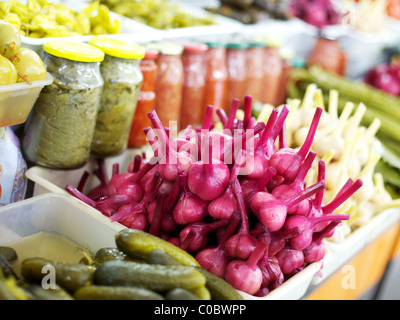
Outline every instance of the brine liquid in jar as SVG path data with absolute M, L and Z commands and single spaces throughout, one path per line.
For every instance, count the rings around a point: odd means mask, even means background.
M 208 42 L 204 43 L 209 47 L 209 49 L 206 55 L 206 81 L 204 99 L 204 106 L 210 105 L 214 106 L 213 113 L 213 121 L 216 122 L 220 120 L 216 114 L 216 109 L 219 108 L 225 109 L 226 94 L 227 82 L 227 74 L 228 74 L 226 62 L 226 50 L 225 43 L 221 42 Z
M 205 44 L 192 42 L 184 43 L 184 50 L 182 56 L 182 60 L 184 73 L 184 77 L 182 95 L 182 102 L 180 124 L 181 128 L 186 128 L 189 124 L 194 128 L 201 124 L 206 107 L 204 104 L 205 86 L 206 80 L 206 64 L 205 55 L 208 49 L 208 48 Z
M 225 111 L 229 113 L 232 103 L 233 99 L 240 99 L 242 107 L 244 98 L 246 94 L 247 69 L 246 62 L 246 54 L 247 44 L 245 43 L 236 42 L 232 43 L 227 43 L 227 58 L 226 60 L 228 72 L 227 87 L 227 91 L 225 105 Z
M 146 136 L 143 129 L 152 125 L 147 115 L 151 111 L 155 109 L 155 104 L 156 94 L 155 92 L 158 68 L 156 62 L 158 55 L 158 51 L 147 49 L 144 58 L 140 63 L 140 67 L 143 77 L 143 82 L 139 94 L 135 113 L 132 122 L 129 136 L 128 147 L 132 148 L 141 147 L 147 144 Z

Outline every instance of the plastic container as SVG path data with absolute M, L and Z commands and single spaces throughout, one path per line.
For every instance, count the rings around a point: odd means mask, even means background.
M 184 73 L 184 78 L 182 94 L 182 99 L 180 125 L 182 129 L 190 125 L 195 128 L 201 124 L 206 107 L 204 103 L 204 99 L 206 79 L 206 55 L 208 48 L 205 44 L 199 43 L 192 42 L 184 44 L 184 50 L 182 56 L 182 61 Z
M 145 56 L 141 62 L 140 67 L 143 78 L 142 85 L 139 94 L 135 113 L 132 122 L 128 142 L 128 148 L 134 148 L 141 147 L 147 144 L 146 136 L 143 131 L 144 128 L 151 126 L 151 122 L 146 115 L 155 108 L 156 92 L 155 93 L 156 87 L 157 75 L 158 67 L 156 63 L 156 60 L 158 56 L 158 51 L 146 49 Z
M 142 85 L 143 77 L 140 67 L 140 61 L 145 56 L 145 51 L 141 46 L 123 41 L 100 36 L 91 38 L 89 44 L 99 48 L 104 52 L 105 56 L 104 60 L 100 63 L 100 72 L 104 81 L 101 100 L 91 146 L 91 153 L 99 157 L 106 157 L 121 154 L 127 147 L 132 120 L 136 109 L 139 92 Z
M 52 232 L 63 235 L 75 242 L 83 248 L 87 248 L 94 252 L 103 247 L 115 247 L 115 234 L 119 231 L 125 228 L 118 223 L 114 223 L 100 213 L 96 210 L 77 200 L 66 196 L 54 194 L 48 194 L 28 199 L 0 208 L 0 245 L 5 245 L 30 235 L 43 231 Z
M 12 126 L 23 123 L 27 120 L 28 116 L 32 109 L 43 87 L 52 83 L 53 79 L 51 74 L 47 72 L 46 79 L 42 80 L 33 81 L 31 85 L 24 83 L 19 83 L 0 86 L 0 127 Z
M 59 41 L 46 42 L 43 60 L 49 73 L 53 75 L 53 83 L 45 88 L 41 93 L 33 109 L 32 114 L 28 121 L 23 140 L 23 150 L 27 159 L 31 162 L 52 168 L 65 169 L 78 168 L 86 163 L 90 155 L 90 149 L 97 116 L 104 82 L 101 76 L 99 66 L 104 57 L 104 53 L 99 49 L 88 44 Z

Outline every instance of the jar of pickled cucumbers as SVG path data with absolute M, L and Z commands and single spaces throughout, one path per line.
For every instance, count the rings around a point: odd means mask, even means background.
M 136 109 L 139 92 L 143 81 L 143 77 L 140 67 L 140 63 L 145 54 L 145 49 L 138 45 L 115 39 L 99 36 L 92 38 L 88 43 L 99 48 L 105 53 L 105 57 L 100 66 L 100 71 L 104 81 L 101 101 L 94 134 L 91 147 L 92 154 L 99 157 L 105 157 L 119 155 L 127 149 L 131 124 Z
M 32 113 L 26 124 L 22 146 L 27 160 L 38 165 L 56 169 L 75 169 L 85 165 L 89 157 L 104 82 L 100 73 L 100 63 L 105 58 L 102 50 L 88 44 L 70 42 L 58 40 L 52 40 L 43 44 L 43 60 L 49 73 L 53 76 L 53 83 L 43 88 L 33 108 Z

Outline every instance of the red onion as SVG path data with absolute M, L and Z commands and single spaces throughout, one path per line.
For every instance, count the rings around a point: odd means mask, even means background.
M 321 181 L 284 200 L 279 199 L 267 192 L 258 192 L 254 194 L 251 200 L 251 207 L 255 214 L 263 225 L 269 227 L 270 231 L 279 231 L 283 226 L 287 216 L 287 210 L 291 207 L 314 194 L 325 187 L 325 183 Z
M 234 260 L 228 263 L 226 270 L 225 276 L 225 280 L 229 283 L 236 289 L 247 293 L 252 295 L 256 293 L 261 287 L 263 280 L 263 276 L 261 271 L 258 265 L 259 260 L 263 257 L 266 249 L 270 244 L 264 240 L 261 240 L 257 245 L 250 255 L 247 261 L 239 260 Z
M 277 150 L 270 158 L 270 165 L 274 166 L 277 170 L 278 174 L 284 177 L 288 181 L 293 181 L 297 174 L 303 161 L 308 153 L 311 147 L 318 125 L 323 109 L 319 107 L 317 107 L 314 115 L 313 120 L 306 138 L 305 141 L 299 150 L 297 150 L 290 148 L 285 148 Z
M 259 241 L 255 237 L 251 235 L 250 230 L 247 213 L 245 207 L 241 188 L 239 183 L 237 179 L 232 179 L 231 182 L 232 189 L 237 201 L 239 207 L 239 211 L 241 216 L 241 226 L 238 233 L 234 235 L 228 239 L 225 245 L 225 249 L 228 255 L 233 258 L 247 259 Z
M 188 177 L 184 171 L 179 171 L 179 177 L 181 185 L 181 194 L 173 210 L 172 216 L 175 222 L 180 225 L 184 225 L 195 222 L 200 221 L 207 216 L 207 210 L 208 202 L 200 198 L 189 190 L 188 185 Z
M 304 190 L 304 180 L 316 156 L 316 152 L 310 151 L 307 157 L 302 164 L 298 173 L 294 181 L 288 184 L 282 184 L 278 186 L 273 190 L 271 194 L 277 198 L 283 200 L 285 200 L 303 190 Z M 304 199 L 292 207 L 288 208 L 288 213 L 290 214 L 307 215 L 310 209 L 310 203 L 308 199 Z
M 188 175 L 188 187 L 190 191 L 204 201 L 210 201 L 220 196 L 225 190 L 229 182 L 230 174 L 229 167 L 223 162 L 218 159 L 213 159 L 212 154 L 212 145 L 207 138 L 208 142 L 208 159 L 205 161 L 197 161 L 191 165 Z
M 289 246 L 285 246 L 281 251 L 277 253 L 276 257 L 283 274 L 287 275 L 291 275 L 297 272 L 299 268 L 303 267 L 304 261 L 304 255 L 302 251 L 294 249 Z
M 240 215 L 238 211 L 235 211 L 229 219 L 229 223 L 223 236 L 217 247 L 206 248 L 200 251 L 196 254 L 195 258 L 202 267 L 213 274 L 220 277 L 220 278 L 224 278 L 226 269 L 229 259 L 224 248 L 227 240 L 233 235 L 237 228 L 240 220 Z

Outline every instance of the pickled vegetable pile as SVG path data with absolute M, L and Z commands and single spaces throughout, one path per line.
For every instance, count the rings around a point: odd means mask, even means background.
M 120 27 L 120 20 L 111 18 L 107 7 L 99 4 L 99 1 L 94 1 L 78 12 L 61 3 L 55 3 L 45 0 L 28 0 L 26 5 L 19 1 L 13 0 L 0 2 L 0 18 L 12 23 L 17 28 L 21 35 L 33 38 L 42 38 L 89 35 L 110 34 L 115 34 L 119 33 Z
M 324 255 L 324 238 L 332 235 L 335 228 L 341 221 L 349 219 L 349 215 L 331 214 L 336 209 L 362 186 L 362 180 L 347 181 L 328 205 L 321 205 L 325 186 L 325 163 L 321 160 L 318 165 L 318 182 L 308 186 L 304 179 L 317 154 L 310 149 L 322 112 L 322 108 L 316 108 L 306 139 L 298 150 L 287 147 L 284 131 L 285 122 L 289 109 L 284 107 L 280 113 L 275 109 L 266 122 L 257 122 L 251 115 L 252 96 L 246 96 L 244 100 L 244 120 L 234 119 L 241 101 L 234 98 L 229 116 L 221 109 L 216 110 L 224 126 L 223 132 L 215 130 L 212 121 L 213 107 L 209 105 L 201 127 L 195 130 L 188 127 L 176 136 L 165 128 L 154 110 L 148 114 L 153 127 L 145 128 L 154 156 L 149 159 L 137 155 L 126 173 L 120 173 L 118 164 L 114 165 L 112 177 L 108 178 L 103 163 L 99 159 L 99 169 L 95 172 L 101 181 L 100 185 L 85 194 L 81 191 L 90 172 L 85 172 L 77 188 L 68 184 L 65 188 L 69 193 L 100 211 L 114 221 L 118 221 L 129 228 L 145 231 L 168 241 L 192 254 L 203 268 L 229 282 L 234 288 L 252 295 L 263 296 L 300 271 L 310 263 L 321 260 Z

